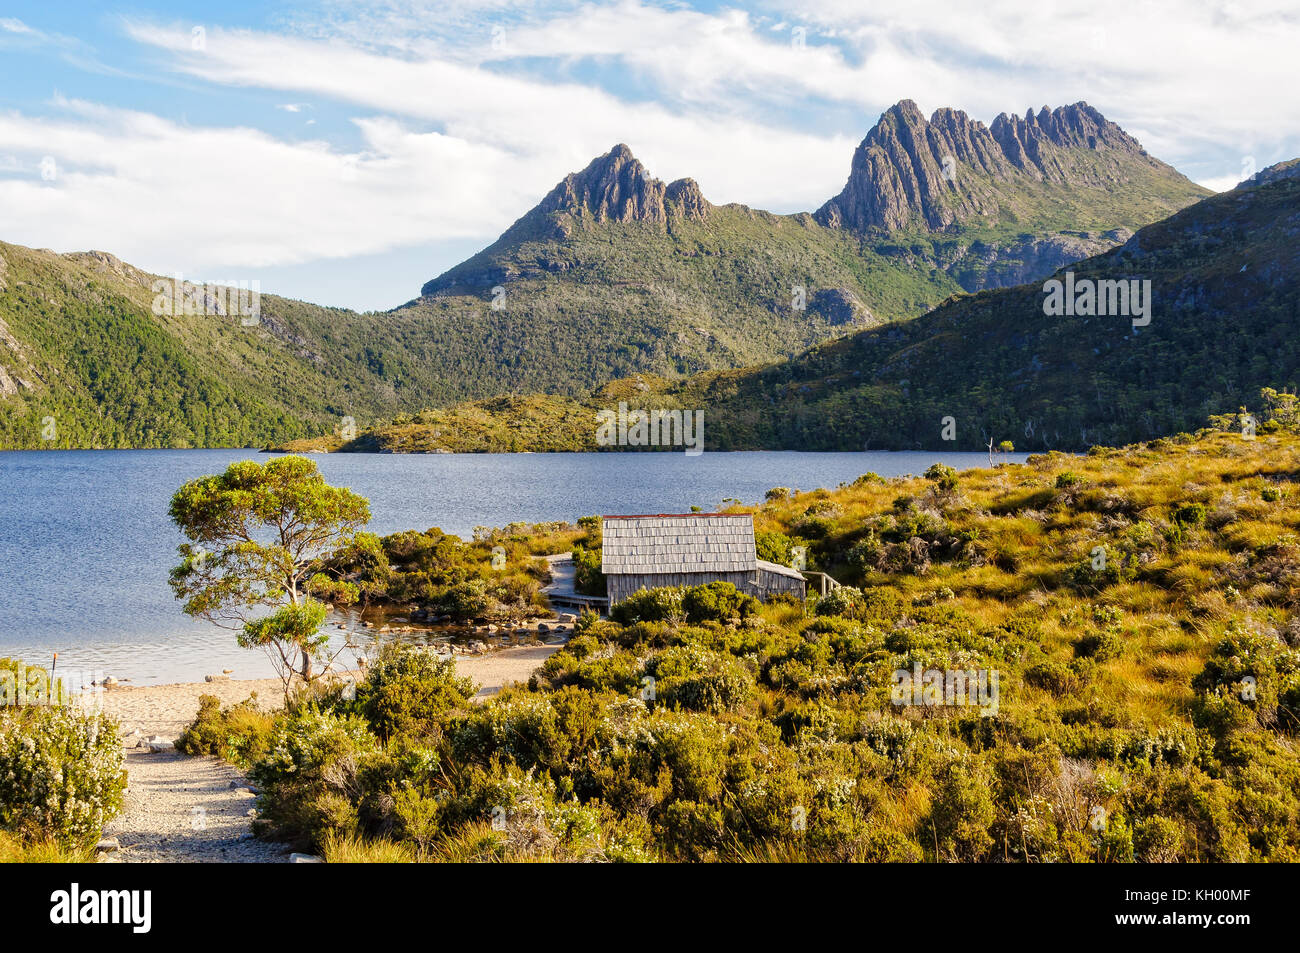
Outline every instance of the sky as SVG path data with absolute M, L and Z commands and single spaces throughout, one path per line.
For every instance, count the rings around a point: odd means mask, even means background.
M 0 241 L 60 251 L 101 249 L 148 271 L 195 280 L 260 281 L 262 291 L 360 310 L 386 310 L 418 296 L 420 285 L 491 242 L 561 179 L 622 141 L 661 180 L 692 176 L 713 203 L 739 202 L 777 212 L 811 211 L 842 189 L 854 149 L 886 107 L 911 98 L 926 112 L 953 106 L 988 124 L 999 114 L 1087 101 L 1188 177 L 1219 191 L 1278 161 L 1300 156 L 1300 0 L 1031 0 L 934 3 L 927 0 L 795 0 L 737 4 L 617 0 L 601 3 L 542 0 L 385 0 L 381 2 L 65 3 L 0 1 Z

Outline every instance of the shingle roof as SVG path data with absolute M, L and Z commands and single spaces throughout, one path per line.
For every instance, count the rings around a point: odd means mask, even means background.
M 756 561 L 758 568 L 775 574 L 787 576 L 794 579 L 803 580 L 804 578 L 801 572 L 790 567 L 760 559 Z
M 607 574 L 676 573 L 688 572 L 742 572 L 754 570 L 757 564 L 752 516 L 748 514 L 694 514 L 674 515 L 663 514 L 650 516 L 603 516 L 602 571 Z

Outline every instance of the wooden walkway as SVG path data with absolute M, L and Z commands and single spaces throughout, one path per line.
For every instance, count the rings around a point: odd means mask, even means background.
M 542 589 L 553 607 L 564 607 L 580 609 L 592 609 L 599 612 L 606 612 L 608 608 L 608 597 L 593 596 L 577 593 L 575 589 L 575 569 L 570 552 L 545 556 L 553 581 Z

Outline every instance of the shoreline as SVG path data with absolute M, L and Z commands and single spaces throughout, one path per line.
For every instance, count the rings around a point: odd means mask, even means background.
M 97 700 L 103 711 L 118 720 L 121 732 L 126 735 L 138 730 L 142 736 L 162 735 L 172 741 L 197 715 L 199 695 L 217 696 L 224 706 L 237 703 L 256 693 L 261 706 L 269 710 L 281 707 L 283 696 L 282 682 L 277 678 L 228 678 L 210 681 L 185 681 L 146 685 L 120 684 L 104 689 Z M 474 701 L 482 701 L 495 695 L 508 684 L 523 683 L 555 652 L 564 647 L 561 643 L 504 648 L 482 654 L 454 657 L 457 675 L 471 677 L 479 687 Z
M 55 674 L 72 678 L 80 688 L 108 677 L 116 679 L 118 687 L 161 687 L 205 680 L 209 676 L 223 676 L 246 681 L 276 678 L 274 665 L 268 652 L 239 647 L 226 632 L 182 632 L 170 638 L 146 642 L 116 642 L 59 649 Z M 550 635 L 566 638 L 573 621 L 560 618 L 565 609 L 551 615 L 501 625 L 491 634 L 479 626 L 450 627 L 408 623 L 406 617 L 363 628 L 356 619 L 332 612 L 325 627 L 334 649 L 341 649 L 336 672 L 352 668 L 374 648 L 387 641 L 399 641 L 451 650 L 457 662 L 536 644 L 527 637 L 546 638 L 536 627 L 543 622 L 551 627 Z M 49 670 L 53 663 L 51 646 L 0 645 L 0 657 L 11 657 Z M 478 642 L 480 650 L 469 648 Z M 514 638 L 511 633 L 526 633 Z

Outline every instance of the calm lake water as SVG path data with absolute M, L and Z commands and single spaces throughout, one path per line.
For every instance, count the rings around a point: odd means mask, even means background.
M 273 674 L 263 653 L 238 649 L 232 632 L 184 616 L 166 581 L 182 538 L 166 517 L 170 496 L 185 480 L 220 471 L 237 459 L 269 459 L 253 450 L 0 451 L 0 654 L 46 665 L 57 651 L 60 669 L 103 672 L 144 684 L 193 679 L 229 667 L 239 678 Z M 979 453 L 873 452 L 856 453 L 718 452 L 696 455 L 650 453 L 455 455 L 314 455 L 325 478 L 370 498 L 373 532 L 436 527 L 468 538 L 475 525 L 500 526 L 513 521 L 571 520 L 590 514 L 684 512 L 694 505 L 711 511 L 728 497 L 756 503 L 770 487 L 831 488 L 871 470 L 885 476 L 920 473 L 937 460 L 961 469 L 988 464 Z

